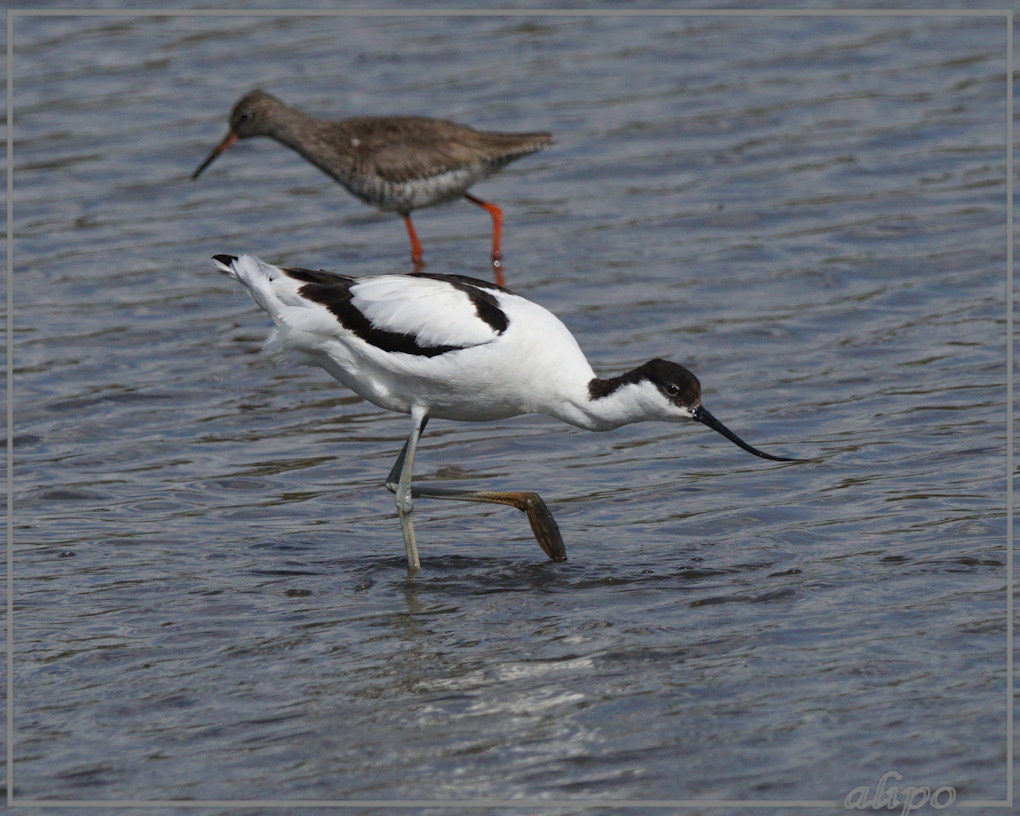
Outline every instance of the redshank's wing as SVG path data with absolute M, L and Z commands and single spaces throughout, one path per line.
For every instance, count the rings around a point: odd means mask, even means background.
M 346 120 L 338 125 L 344 130 L 346 140 L 353 148 L 360 168 L 389 182 L 398 183 L 416 179 L 426 179 L 457 170 L 475 169 L 480 177 L 493 172 L 512 160 L 537 151 L 551 142 L 553 138 L 547 133 L 502 133 L 481 131 L 449 121 L 419 117 L 361 117 Z

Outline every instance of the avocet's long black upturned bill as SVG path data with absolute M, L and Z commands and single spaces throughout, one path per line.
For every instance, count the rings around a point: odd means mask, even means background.
M 598 378 L 571 333 L 550 311 L 512 292 L 483 281 L 455 275 L 419 274 L 358 278 L 321 271 L 272 266 L 251 255 L 215 255 L 212 260 L 220 270 L 242 284 L 276 324 L 267 346 L 296 353 L 300 362 L 318 365 L 365 400 L 392 411 L 410 414 L 413 428 L 385 483 L 395 495 L 411 572 L 420 566 L 411 513 L 415 496 L 506 504 L 526 512 L 539 545 L 552 560 L 566 560 L 564 544 L 552 515 L 537 493 L 514 491 L 469 491 L 411 485 L 414 456 L 428 418 L 470 421 L 494 420 L 530 413 L 543 413 L 584 429 L 603 431 L 641 420 L 696 421 L 706 425 L 752 454 L 775 461 L 794 461 L 765 453 L 743 441 L 702 406 L 699 380 L 681 365 L 656 358 L 618 377 Z

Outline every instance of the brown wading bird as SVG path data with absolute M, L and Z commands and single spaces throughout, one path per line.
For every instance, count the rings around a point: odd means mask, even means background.
M 264 91 L 255 90 L 242 97 L 231 110 L 228 133 L 191 176 L 194 180 L 221 154 L 241 139 L 265 135 L 296 151 L 362 201 L 384 211 L 398 212 L 404 219 L 412 246 L 412 263 L 419 268 L 422 263 L 422 249 L 409 215 L 413 210 L 451 201 L 462 196 L 488 211 L 493 219 L 492 264 L 496 284 L 503 285 L 501 242 L 502 212 L 499 207 L 466 192 L 473 184 L 495 173 L 509 162 L 535 152 L 553 142 L 549 132 L 519 133 L 484 132 L 446 120 L 415 116 L 358 117 L 328 122 L 306 115 Z

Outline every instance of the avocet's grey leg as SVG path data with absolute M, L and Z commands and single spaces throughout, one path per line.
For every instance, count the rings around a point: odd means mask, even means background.
M 428 419 L 427 415 L 421 409 L 412 409 L 412 430 L 387 478 L 386 487 L 395 494 L 396 504 L 401 523 L 407 556 L 409 573 L 413 574 L 420 569 L 420 562 L 412 518 L 414 492 L 411 488 L 411 481 L 417 445 Z
M 537 493 L 528 491 L 474 491 L 428 486 L 412 486 L 411 482 L 416 448 L 429 418 L 423 411 L 412 411 L 412 430 L 386 479 L 386 487 L 395 494 L 397 507 L 401 522 L 408 559 L 409 572 L 413 574 L 421 568 L 412 517 L 414 498 L 428 498 L 501 504 L 514 507 L 527 514 L 535 538 L 548 557 L 555 561 L 566 561 L 566 551 L 557 523 L 543 500 Z

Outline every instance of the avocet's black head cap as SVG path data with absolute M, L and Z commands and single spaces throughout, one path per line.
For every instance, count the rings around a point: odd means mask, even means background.
M 692 410 L 701 404 L 701 386 L 696 376 L 683 366 L 677 363 L 661 359 L 654 359 L 637 368 L 634 373 L 656 385 L 669 401 L 679 407 Z
M 700 403 L 700 384 L 697 378 L 686 368 L 676 363 L 660 359 L 654 359 L 620 376 L 604 379 L 593 379 L 589 385 L 589 394 L 592 399 L 600 399 L 608 396 L 624 386 L 637 385 L 648 382 L 655 386 L 669 402 L 689 412 Z

